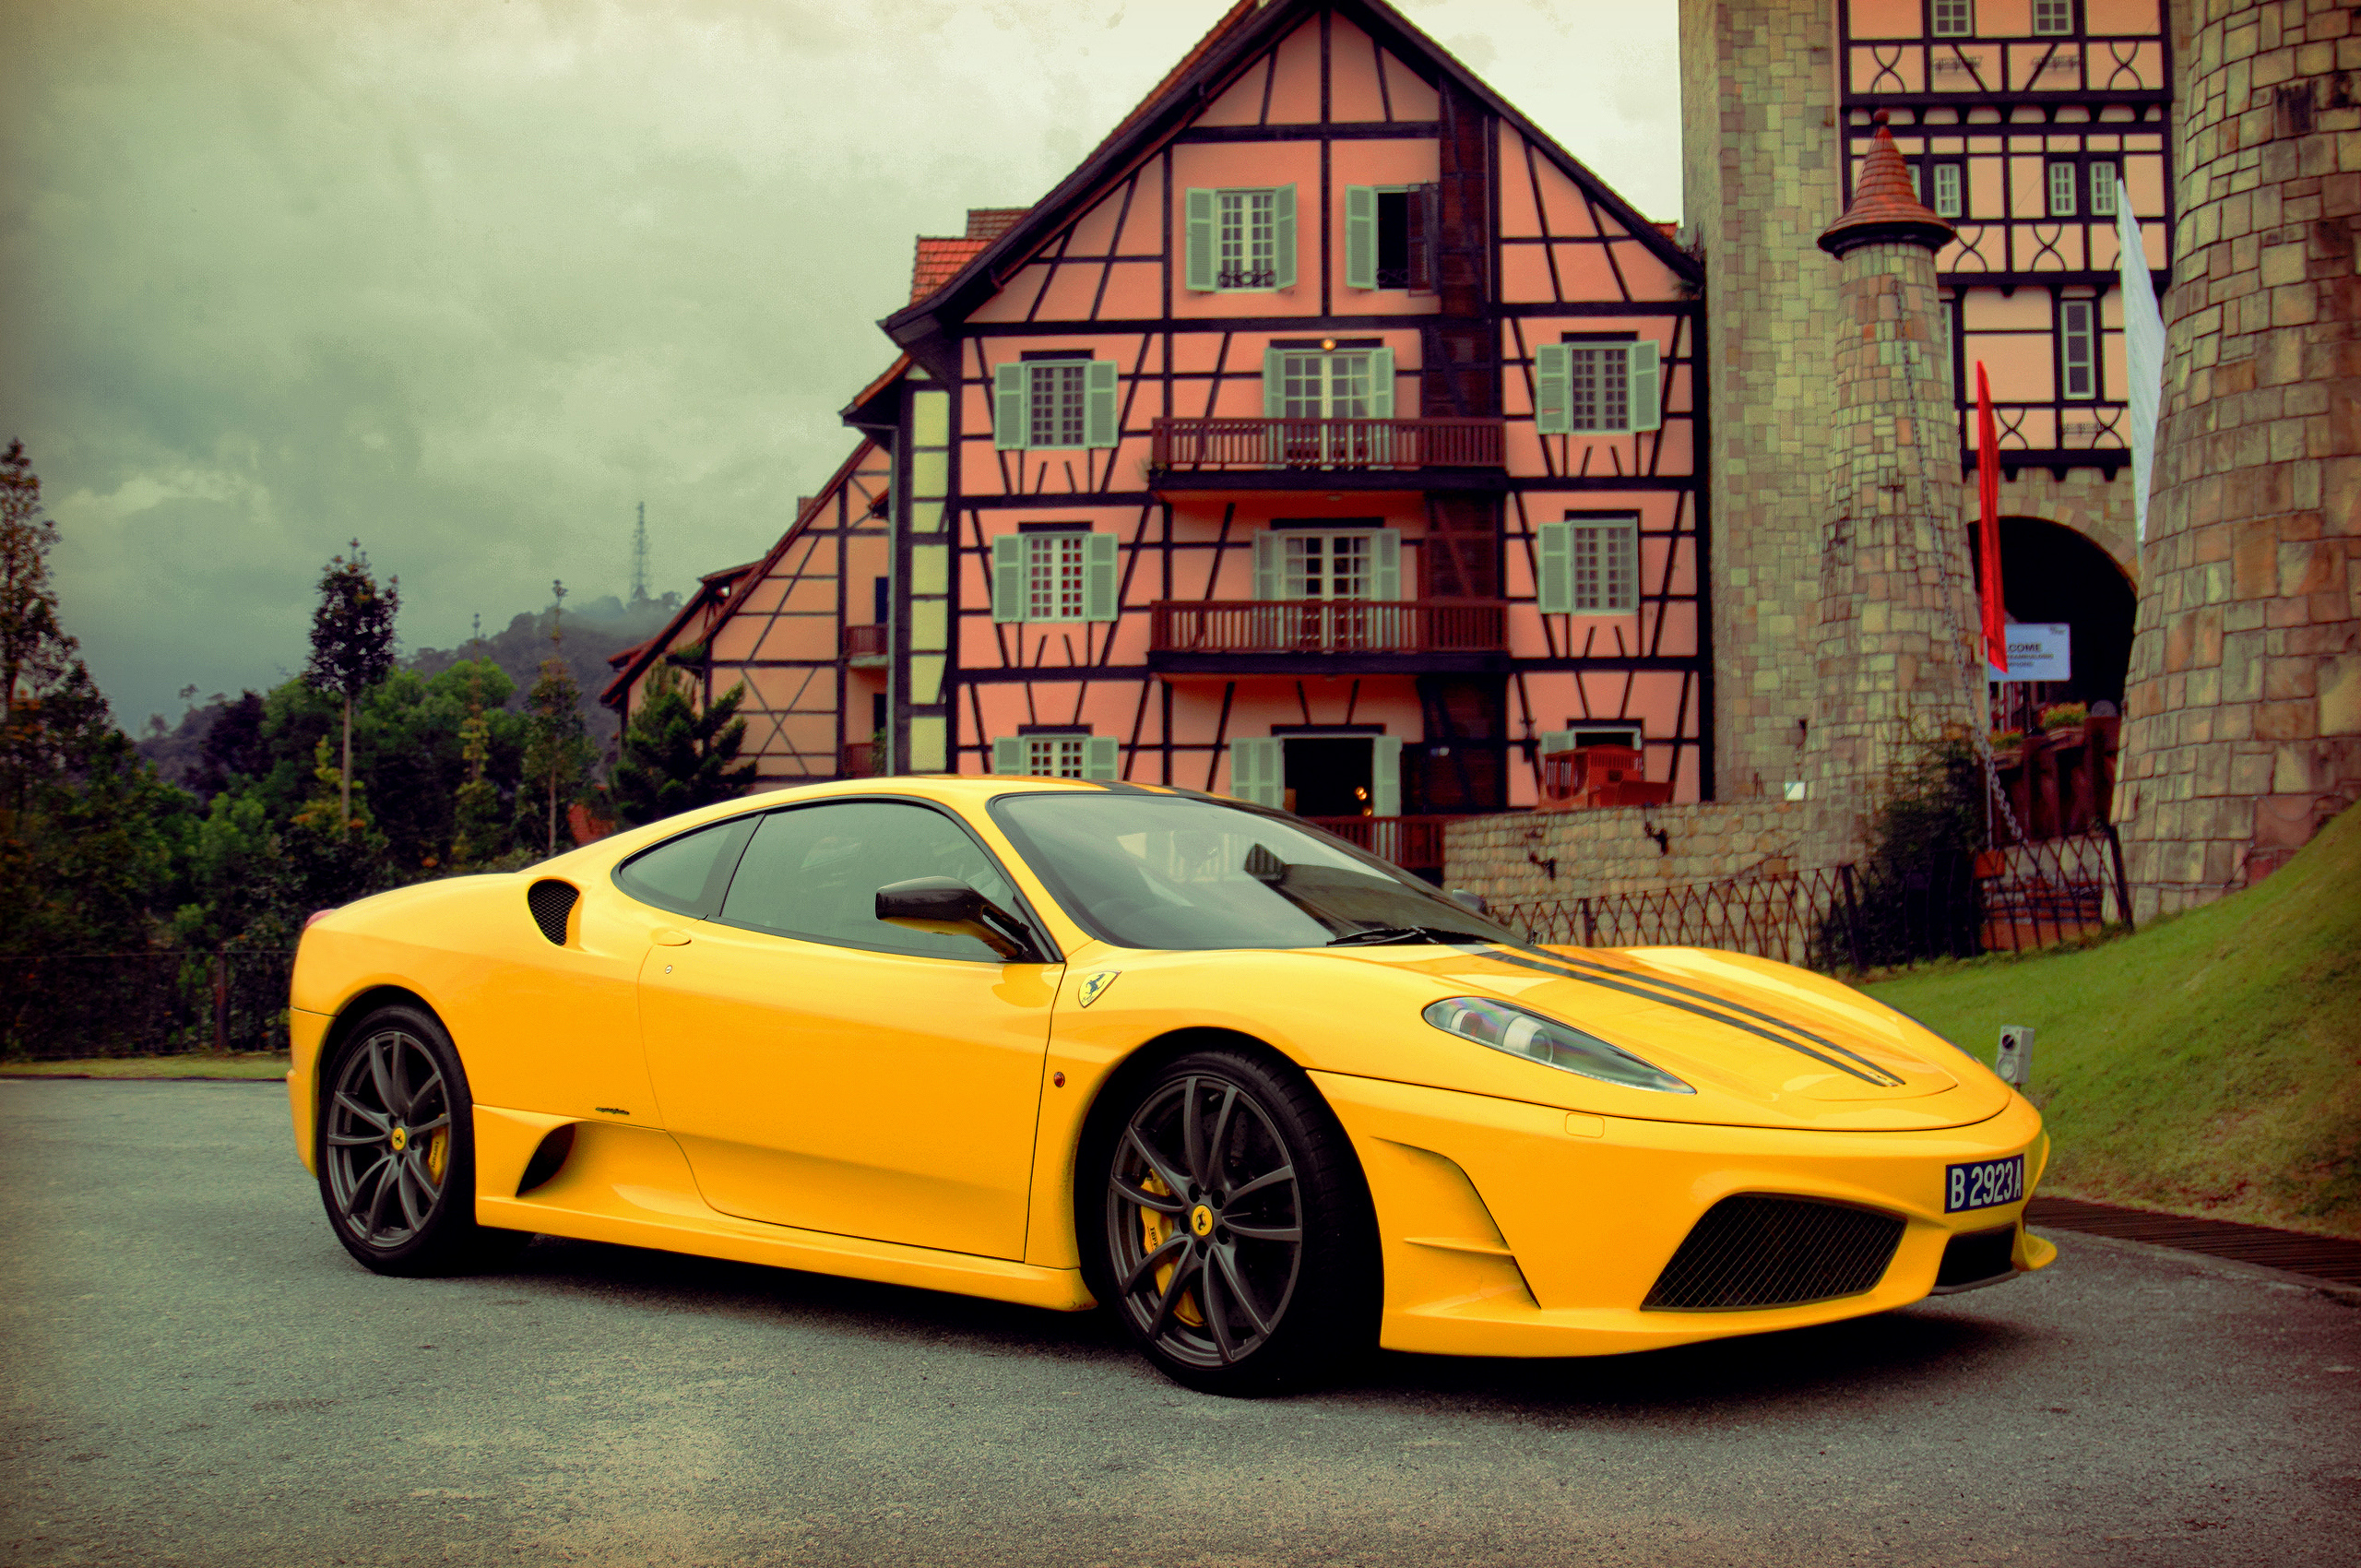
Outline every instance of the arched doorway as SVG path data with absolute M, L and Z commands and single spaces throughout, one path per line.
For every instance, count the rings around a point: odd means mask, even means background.
M 2003 594 L 2009 620 L 2015 623 L 2068 623 L 2071 627 L 2072 679 L 2043 689 L 2045 700 L 2122 703 L 2134 631 L 2136 590 L 2122 570 L 2104 549 L 2073 529 L 2038 518 L 2005 517 L 1999 519 Z

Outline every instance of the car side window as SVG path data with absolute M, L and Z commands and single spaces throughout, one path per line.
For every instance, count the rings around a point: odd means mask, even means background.
M 639 853 L 616 869 L 614 880 L 624 892 L 642 902 L 682 914 L 704 918 L 712 914 L 753 824 L 740 817 L 687 834 Z
M 726 922 L 813 941 L 935 957 L 1001 962 L 987 944 L 969 935 L 919 932 L 877 920 L 874 896 L 881 886 L 919 877 L 943 876 L 965 882 L 1006 909 L 1014 907 L 1014 890 L 988 856 L 962 828 L 939 813 L 922 806 L 885 802 L 841 802 L 776 812 L 764 816 L 732 878 L 720 917 Z

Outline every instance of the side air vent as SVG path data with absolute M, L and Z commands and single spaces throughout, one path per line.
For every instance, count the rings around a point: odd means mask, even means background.
M 523 1173 L 516 1191 L 520 1197 L 552 1181 L 564 1167 L 575 1143 L 575 1124 L 568 1123 L 552 1129 L 537 1146 Z
M 1949 1240 L 1939 1270 L 1935 1287 L 1938 1291 L 1967 1289 L 2013 1275 L 2014 1224 L 2005 1227 L 1955 1235 Z
M 534 883 L 528 890 L 528 903 L 533 918 L 544 937 L 553 944 L 564 945 L 567 940 L 569 916 L 579 897 L 578 890 L 571 885 L 555 879 L 546 879 Z
M 1643 1304 L 1645 1309 L 1663 1311 L 1729 1311 L 1794 1305 L 1858 1294 L 1875 1288 L 1890 1264 L 1905 1227 L 1899 1217 L 1814 1200 L 1747 1194 L 1724 1199 L 1706 1213 L 1688 1235 Z

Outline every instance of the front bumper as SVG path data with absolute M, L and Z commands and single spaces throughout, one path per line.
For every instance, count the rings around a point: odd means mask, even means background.
M 1490 1356 L 1574 1356 L 1632 1351 L 1839 1320 L 1905 1305 L 1932 1292 L 1952 1237 L 2012 1227 L 2009 1265 L 2017 1273 L 2046 1266 L 2056 1250 L 2022 1228 L 2023 1203 L 1946 1215 L 1942 1189 L 1946 1164 L 2025 1153 L 2028 1197 L 2048 1152 L 2038 1112 L 2020 1096 L 1983 1123 L 1926 1133 L 1822 1133 L 1592 1117 L 1523 1102 L 1318 1072 L 1313 1078 L 1356 1144 L 1375 1203 L 1386 1277 L 1381 1344 L 1398 1350 Z M 1642 1304 L 1693 1226 L 1724 1197 L 1759 1194 L 1814 1199 L 1877 1211 L 1904 1222 L 1890 1264 L 1867 1291 L 1791 1306 L 1709 1311 L 1647 1310 Z

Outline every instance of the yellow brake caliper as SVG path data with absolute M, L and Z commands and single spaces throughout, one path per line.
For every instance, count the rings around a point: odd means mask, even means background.
M 1180 1223 L 1179 1219 L 1143 1206 L 1140 1210 L 1145 1251 L 1151 1253 L 1172 1235 Z M 1174 1305 L 1174 1316 L 1192 1327 L 1203 1327 L 1204 1320 L 1191 1293 L 1184 1291 Z M 1174 1195 L 1157 1174 L 1151 1170 L 1140 1181 L 1143 1190 L 1157 1195 Z M 1167 1264 L 1158 1270 L 1156 1280 L 1159 1295 L 1168 1288 L 1177 1264 Z
M 427 1167 L 430 1177 L 438 1189 L 443 1185 L 448 1162 L 449 1142 L 449 1129 L 444 1128 L 436 1131 L 433 1135 L 427 1153 Z

